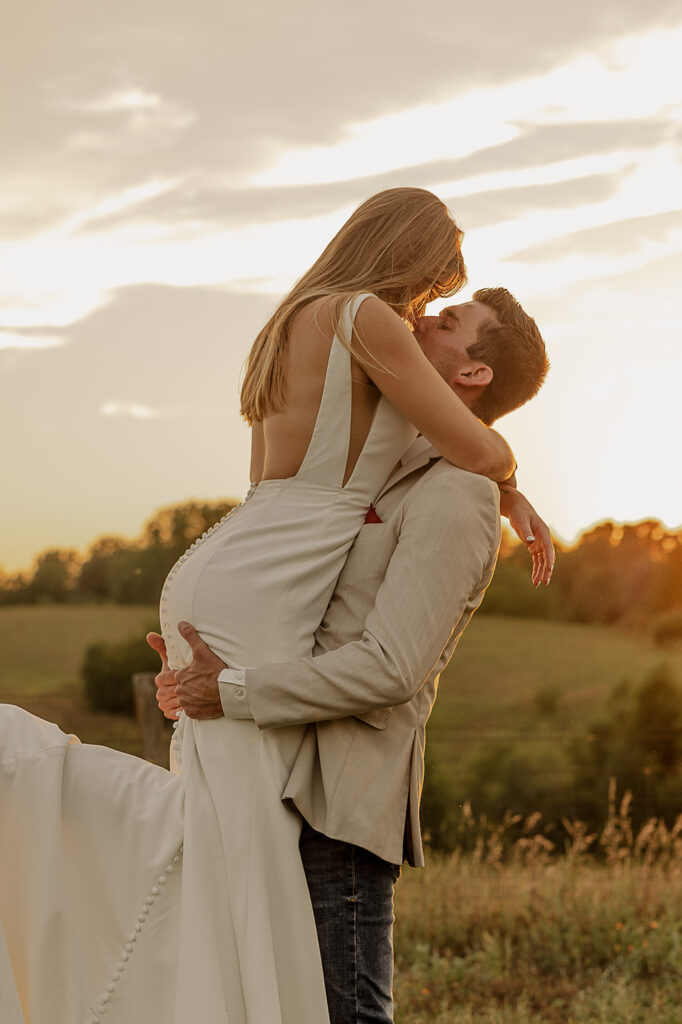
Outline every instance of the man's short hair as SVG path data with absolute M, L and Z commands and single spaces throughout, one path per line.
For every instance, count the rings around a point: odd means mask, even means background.
M 496 287 L 480 289 L 474 293 L 473 300 L 486 305 L 494 312 L 499 323 L 483 323 L 478 328 L 476 341 L 465 350 L 471 359 L 485 363 L 493 370 L 493 378 L 470 408 L 488 426 L 500 417 L 524 404 L 537 393 L 545 378 L 549 367 L 544 341 L 536 324 L 506 288 Z

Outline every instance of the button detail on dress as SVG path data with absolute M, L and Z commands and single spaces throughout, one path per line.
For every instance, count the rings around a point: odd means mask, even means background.
M 136 941 L 144 926 L 147 922 L 151 907 L 160 893 L 160 885 L 167 883 L 167 873 L 173 871 L 182 853 L 183 847 L 181 844 L 179 849 L 165 869 L 164 873 L 160 874 L 145 898 L 140 913 L 136 919 L 133 932 L 120 956 L 120 959 L 112 975 L 112 980 L 107 986 L 99 1001 L 99 1005 L 90 1007 L 95 1016 L 92 1024 L 99 1024 L 99 1020 L 107 1012 L 107 1005 L 116 989 L 117 984 L 124 973 L 131 955 L 134 951 Z

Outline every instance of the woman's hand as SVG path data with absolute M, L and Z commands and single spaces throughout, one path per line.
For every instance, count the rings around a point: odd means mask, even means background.
M 500 513 L 509 519 L 510 524 L 520 539 L 528 549 L 532 557 L 532 583 L 536 587 L 543 583 L 547 586 L 551 579 L 555 558 L 555 552 L 549 528 L 522 493 L 513 486 L 500 484 Z

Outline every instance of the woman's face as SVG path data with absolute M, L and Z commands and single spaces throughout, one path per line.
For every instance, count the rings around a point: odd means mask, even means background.
M 428 303 L 440 297 L 438 286 L 434 285 L 433 278 L 422 278 L 411 287 L 407 287 L 393 293 L 387 293 L 384 297 L 386 301 L 393 305 L 397 313 L 413 328 L 417 318 L 423 315 Z
M 406 305 L 406 309 L 403 315 L 406 320 L 413 326 L 417 318 L 423 315 L 426 306 L 429 302 L 438 297 L 438 293 L 434 288 L 432 280 L 423 280 L 417 284 L 414 294 Z

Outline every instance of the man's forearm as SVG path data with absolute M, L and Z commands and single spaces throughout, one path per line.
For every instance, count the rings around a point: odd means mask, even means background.
M 244 681 L 245 697 L 238 698 L 228 683 L 221 686 L 222 705 L 228 717 L 253 717 L 261 728 L 341 718 L 411 700 L 436 665 L 455 628 L 461 629 L 479 602 L 492 571 L 499 535 L 498 511 L 490 483 L 479 481 L 454 501 L 452 492 L 444 487 L 440 508 L 421 511 L 418 506 L 406 515 L 401 536 L 362 633 L 358 639 L 320 655 L 246 670 Z

